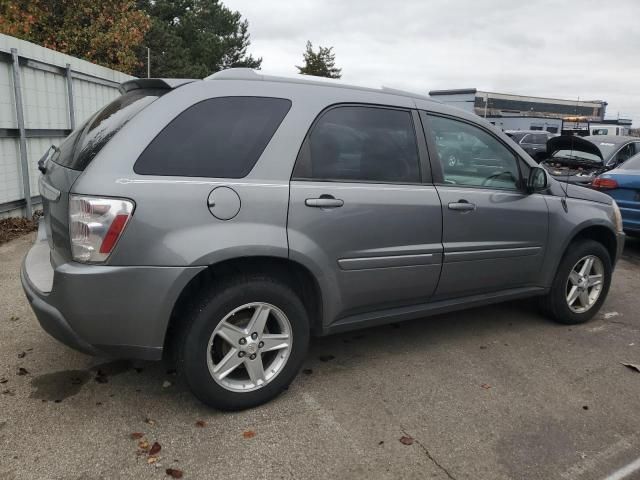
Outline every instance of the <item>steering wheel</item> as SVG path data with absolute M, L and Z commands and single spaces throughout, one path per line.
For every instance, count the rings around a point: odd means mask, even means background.
M 508 180 L 512 180 L 515 184 L 516 180 L 515 178 L 510 171 L 504 171 L 502 172 L 494 173 L 488 177 L 482 182 L 482 186 L 486 186 L 493 180 L 499 179 L 501 177 L 508 177 Z

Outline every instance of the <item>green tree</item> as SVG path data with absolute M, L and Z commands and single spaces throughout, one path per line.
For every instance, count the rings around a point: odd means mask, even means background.
M 130 73 L 138 66 L 137 49 L 149 27 L 149 19 L 144 12 L 136 8 L 136 0 L 0 0 L 0 32 L 13 36 L 114 69 Z
M 229 9 L 218 0 L 138 0 L 138 8 L 147 12 L 151 20 L 151 27 L 138 51 L 140 67 L 134 73 L 139 76 L 146 76 L 146 64 L 147 52 L 146 47 L 150 48 L 151 58 L 151 77 L 159 77 L 202 78 L 222 69 L 233 67 L 245 67 L 259 69 L 263 59 L 247 55 L 247 49 L 250 44 L 247 20 L 243 20 L 240 13 Z
M 306 49 L 303 55 L 305 64 L 302 66 L 296 66 L 300 74 L 319 76 L 337 79 L 341 78 L 341 69 L 335 66 L 335 53 L 333 53 L 333 47 L 325 47 L 319 46 L 317 52 L 314 51 L 311 41 L 307 41 L 306 45 Z

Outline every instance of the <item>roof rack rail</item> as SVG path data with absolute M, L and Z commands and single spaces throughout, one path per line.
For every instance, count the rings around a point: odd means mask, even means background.
M 267 75 L 255 70 L 248 68 L 229 68 L 231 69 L 222 70 L 203 79 L 208 81 L 215 80 L 237 80 L 260 81 L 276 82 L 325 86 L 343 88 L 396 95 L 422 99 L 433 101 L 430 97 L 412 92 L 395 89 L 388 87 L 375 88 L 359 86 L 345 83 L 339 80 L 308 75 L 282 76 Z

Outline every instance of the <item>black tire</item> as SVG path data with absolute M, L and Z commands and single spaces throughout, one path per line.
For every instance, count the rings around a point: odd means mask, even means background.
M 189 322 L 185 326 L 179 348 L 177 361 L 178 370 L 196 397 L 205 404 L 221 410 L 241 410 L 257 406 L 271 400 L 285 390 L 296 376 L 303 363 L 308 349 L 310 326 L 307 312 L 299 297 L 286 285 L 271 278 L 260 276 L 234 278 L 221 285 L 217 285 L 214 292 L 202 299 L 192 313 Z M 245 392 L 236 392 L 229 390 L 217 383 L 211 375 L 207 366 L 208 342 L 215 328 L 224 317 L 238 307 L 253 302 L 264 302 L 278 307 L 287 317 L 291 326 L 292 344 L 288 359 L 278 374 L 270 382 L 256 390 Z
M 580 240 L 571 244 L 561 261 L 555 276 L 550 292 L 545 296 L 541 298 L 541 306 L 545 314 L 558 323 L 567 324 L 580 324 L 588 321 L 597 313 L 607 296 L 610 287 L 612 272 L 611 260 L 608 252 L 602 244 L 592 240 Z M 581 259 L 592 254 L 601 260 L 604 268 L 603 288 L 595 304 L 585 312 L 579 313 L 572 311 L 569 307 L 566 297 L 566 286 L 569 275 L 575 264 Z

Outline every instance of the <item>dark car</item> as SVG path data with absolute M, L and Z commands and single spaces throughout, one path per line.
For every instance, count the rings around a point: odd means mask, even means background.
M 547 144 L 548 140 L 558 135 L 549 132 L 537 130 L 506 130 L 504 133 L 513 139 L 524 150 L 532 157 L 536 159 L 540 158 L 540 154 L 545 154 L 547 151 Z
M 550 156 L 540 164 L 554 177 L 559 181 L 583 185 L 590 185 L 594 178 L 602 173 L 617 167 L 636 154 L 640 152 L 640 138 L 624 136 L 610 136 L 597 135 L 584 137 L 570 136 L 563 136 L 551 138 L 547 143 L 547 150 Z

